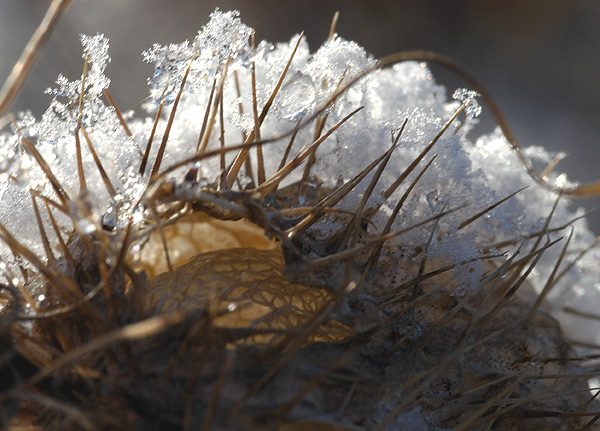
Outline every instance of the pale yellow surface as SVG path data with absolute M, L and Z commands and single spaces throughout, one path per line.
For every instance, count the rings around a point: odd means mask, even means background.
M 262 229 L 244 220 L 232 221 L 219 220 L 202 213 L 195 213 L 181 219 L 173 225 L 162 228 L 166 240 L 168 255 L 172 266 L 176 267 L 185 263 L 198 254 L 222 249 L 241 248 L 249 247 L 264 250 L 276 248 L 277 242 L 269 239 L 265 236 Z M 142 250 L 139 263 L 142 269 L 146 270 L 149 280 L 168 270 L 167 256 L 160 233 L 157 229 L 152 234 Z

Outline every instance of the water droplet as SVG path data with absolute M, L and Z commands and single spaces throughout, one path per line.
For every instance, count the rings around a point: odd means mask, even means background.
M 561 174 L 556 178 L 555 183 L 555 185 L 558 187 L 564 187 L 568 184 L 567 177 L 565 174 Z
M 36 299 L 36 306 L 40 308 L 44 308 L 48 306 L 50 302 L 48 297 L 46 295 L 42 294 L 40 294 Z
M 250 189 L 254 187 L 254 183 L 252 178 L 242 173 L 239 173 L 237 178 L 240 184 L 241 191 L 242 190 L 246 190 Z
M 144 212 L 140 210 L 136 210 L 133 214 L 132 218 L 132 222 L 135 224 L 138 224 L 142 222 L 144 218 Z
M 103 227 L 109 230 L 113 230 L 117 225 L 118 212 L 116 208 L 112 206 L 107 209 L 107 210 L 105 214 L 103 215 L 102 219 L 102 223 Z
M 426 198 L 428 204 L 431 209 L 436 209 L 439 205 L 438 197 L 438 193 L 437 189 L 427 193 Z

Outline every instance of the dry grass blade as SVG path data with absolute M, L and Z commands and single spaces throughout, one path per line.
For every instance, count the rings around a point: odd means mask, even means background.
M 559 268 L 563 260 L 571 240 L 573 236 L 574 229 L 571 229 L 569 236 L 557 261 L 544 287 L 538 297 L 532 309 L 530 315 L 530 319 L 535 314 L 550 291 L 555 285 L 554 281 Z
M 397 218 L 400 211 L 412 191 L 424 174 L 436 159 L 438 155 L 434 155 L 431 159 L 423 168 L 416 177 L 411 183 L 397 203 L 384 228 L 382 231 L 382 234 L 386 234 L 390 232 L 393 224 Z M 376 262 L 381 251 L 381 245 L 373 250 L 371 258 Z M 381 206 L 380 204 L 379 206 L 373 209 L 368 212 L 367 217 L 370 218 L 378 211 Z
M 300 183 L 299 192 L 302 188 L 302 187 L 309 177 L 311 171 L 313 167 L 316 162 L 316 148 L 310 155 L 304 170 Z M 317 118 L 315 122 L 315 130 L 313 140 L 317 140 L 321 135 L 328 119 L 329 115 L 327 111 L 323 117 Z M 337 94 L 345 78 L 348 69 L 346 69 L 339 80 L 334 94 Z M 323 82 L 323 90 L 327 87 L 325 79 Z M 332 101 L 330 106 L 333 106 L 335 102 L 335 99 Z
M 155 177 L 157 175 L 161 165 L 169 135 L 179 103 L 188 76 L 192 65 L 193 61 L 195 61 L 195 55 L 190 62 L 187 68 L 183 78 L 178 92 L 172 107 L 171 111 L 163 137 L 156 156 L 154 164 L 149 178 Z
M 554 283 L 556 283 L 570 271 L 585 255 L 600 245 L 600 238 L 597 238 L 596 240 L 583 250 L 567 265 L 565 267 L 555 278 Z
M 110 93 L 108 89 L 104 88 L 103 92 L 107 100 L 111 106 L 115 109 L 115 113 L 117 116 L 121 125 L 127 136 L 131 137 L 133 135 L 132 134 L 120 110 L 116 104 Z
M 252 102 L 254 121 L 254 139 L 259 142 L 261 141 L 260 130 L 260 123 L 258 115 L 256 83 L 256 75 L 255 62 L 253 62 L 251 70 L 252 92 Z M 258 184 L 261 185 L 266 181 L 266 177 L 264 165 L 264 158 L 262 148 L 262 144 L 258 143 L 256 147 L 256 161 Z
M 225 380 L 233 365 L 235 352 L 231 351 L 225 351 L 225 358 L 221 365 L 216 383 L 215 384 L 204 418 L 201 429 L 203 431 L 209 431 L 211 427 L 211 423 L 225 382 Z
M 22 244 L 8 231 L 4 225 L 0 223 L 0 237 L 10 248 L 15 254 L 21 256 L 32 264 L 40 273 L 44 275 L 54 288 L 56 288 L 65 299 L 79 298 L 81 295 L 73 280 L 53 270 L 40 260 L 37 255 Z
M 328 37 L 328 41 L 332 41 L 335 35 L 335 32 L 337 24 L 339 17 L 339 11 L 336 11 L 334 14 L 330 28 L 329 36 Z
M 119 342 L 147 338 L 172 326 L 182 321 L 185 316 L 181 313 L 175 312 L 146 319 L 111 331 L 94 339 L 93 341 L 64 354 L 54 362 L 49 364 L 44 368 L 29 378 L 24 384 L 32 386 L 40 382 L 54 373 L 61 368 L 78 361 L 88 354 Z
M 533 256 L 533 251 L 537 250 L 543 238 L 548 232 L 549 225 L 560 200 L 561 194 L 559 193 L 549 214 L 546 218 L 540 234 L 536 239 L 530 250 L 530 256 Z M 521 267 L 516 271 L 508 281 L 507 284 L 513 284 L 519 276 L 527 262 L 527 260 L 522 259 L 518 261 L 521 263 Z
M 302 122 L 302 118 L 299 119 L 295 127 L 294 131 L 287 145 L 279 165 L 278 167 L 278 171 L 282 169 L 285 165 L 289 156 L 292 147 L 298 132 L 300 129 Z
M 347 195 L 379 164 L 389 155 L 394 148 L 393 146 L 390 150 L 379 157 L 351 179 L 325 197 L 314 206 L 314 210 L 302 220 L 294 226 L 288 230 L 288 236 L 292 236 L 297 235 L 307 229 L 319 220 L 324 208 L 333 207 L 343 199 Z M 310 148 L 305 151 L 310 151 Z
M 288 61 L 285 66 L 276 84 L 260 114 L 259 121 L 261 125 L 265 118 L 272 104 L 282 85 L 294 57 L 300 44 L 300 43 L 304 36 L 303 30 L 300 34 Z
M 494 407 L 501 411 L 502 407 L 506 406 L 506 396 L 510 394 L 525 377 L 525 373 L 523 372 L 515 378 L 513 382 L 512 382 L 495 396 L 481 405 L 475 412 L 458 426 L 453 429 L 453 431 L 466 431 L 472 429 L 472 424 L 478 419 L 487 413 L 488 415 L 493 413 Z
M 314 142 L 307 148 L 299 153 L 294 159 L 276 173 L 266 182 L 256 190 L 265 195 L 274 189 L 280 182 L 303 162 L 313 151 L 342 125 L 357 113 L 361 111 L 364 107 L 359 107 L 343 118 L 337 123 L 324 135 Z
M 499 301 L 485 318 L 484 321 L 491 322 L 498 313 L 508 304 L 511 299 L 527 279 L 543 255 L 543 249 L 535 258 L 531 263 L 525 272 L 519 278 L 510 288 L 506 293 L 503 298 Z
M 579 414 L 583 412 L 600 394 L 600 390 L 596 390 L 596 393 L 589 398 L 587 402 L 581 405 L 574 413 Z M 588 429 L 597 421 L 600 416 L 600 412 L 595 412 L 591 414 L 595 416 L 585 425 L 580 430 L 584 430 Z M 570 416 L 565 416 L 563 420 L 551 431 L 556 431 L 560 430 L 563 425 L 566 424 Z M 589 388 L 590 391 L 597 389 L 598 388 Z
M 600 321 L 600 314 L 582 312 L 582 311 L 567 306 L 562 309 L 564 312 L 588 319 Z
M 34 194 L 30 193 L 35 216 L 38 227 L 40 231 L 40 236 L 49 266 L 53 266 L 55 264 L 56 260 L 52 252 L 50 244 L 42 221 L 37 203 Z
M 564 153 L 558 153 L 553 159 L 544 170 L 541 174 L 540 173 L 541 178 L 547 181 L 548 180 L 548 176 L 554 169 L 563 158 L 564 157 Z
M 41 54 L 45 45 L 49 39 L 58 19 L 70 4 L 73 0 L 54 0 L 51 4 L 45 16 L 28 43 L 18 61 L 15 65 L 0 91 L 0 117 L 7 113 L 10 107 L 16 98 L 29 72 Z
M 82 157 L 81 144 L 79 134 L 82 124 L 85 89 L 88 68 L 89 62 L 88 64 L 89 55 L 84 62 L 84 67 L 82 75 L 78 109 L 77 125 L 74 132 L 76 147 L 77 168 L 79 181 L 79 193 L 84 194 L 87 190 L 85 179 L 85 174 L 83 166 Z
M 73 266 L 75 262 L 72 255 L 69 250 L 66 243 L 62 237 L 62 233 L 50 208 L 48 202 L 44 201 L 45 207 L 47 212 L 54 231 L 59 243 L 62 254 L 70 265 Z
M 425 280 L 435 277 L 458 267 L 469 263 L 502 257 L 502 255 L 485 255 L 444 266 L 423 274 L 421 276 L 417 276 L 410 280 L 399 285 L 389 292 L 382 295 L 378 298 L 380 306 L 384 306 L 397 300 L 396 296 L 406 289 L 412 288 L 416 283 L 420 283 Z
M 14 119 L 12 119 L 14 127 L 15 127 L 19 135 L 21 143 L 34 158 L 44 173 L 50 183 L 51 186 L 61 201 L 62 204 L 66 206 L 69 200 L 68 196 L 53 173 L 51 169 L 43 157 L 39 152 L 33 143 L 23 136 L 20 129 L 15 123 Z
M 140 166 L 139 173 L 143 176 L 145 173 L 146 166 L 149 158 L 149 155 L 156 130 L 165 102 L 165 95 L 170 83 L 170 79 L 168 79 L 165 87 L 162 93 L 161 97 L 161 101 L 156 114 L 151 132 L 149 136 L 145 151 L 144 152 Z
M 206 133 L 207 126 L 215 92 L 217 83 L 217 80 L 215 76 L 209 97 L 209 99 L 205 111 L 201 128 L 198 139 L 196 151 L 196 155 L 200 155 L 200 148 L 204 134 Z M 199 169 L 195 166 L 189 170 L 185 177 L 189 180 L 197 180 Z M 224 155 L 222 153 L 222 158 Z
M 155 220 L 159 234 L 161 239 L 161 243 L 163 248 L 167 266 L 168 269 L 171 273 L 173 270 L 173 266 L 171 262 L 170 254 L 166 236 L 163 228 L 161 219 L 157 212 L 153 208 L 152 214 Z
M 202 135 L 202 138 L 198 146 L 197 153 L 199 155 L 203 154 L 206 150 L 211 133 L 213 128 L 217 113 L 218 105 L 224 86 L 231 59 L 232 52 L 230 51 L 222 71 L 221 72 L 221 78 L 217 87 L 217 92 L 214 103 L 213 103 L 208 120 L 205 131 Z
M 400 148 L 408 117 L 386 145 L 385 122 L 367 138 L 385 137 L 375 160 L 363 161 L 373 148 L 359 150 L 361 167 L 347 166 L 336 183 L 334 175 L 319 175 L 317 156 L 336 157 L 337 152 L 360 142 L 356 134 L 336 132 L 341 126 L 360 129 L 364 118 L 353 117 L 362 107 L 341 118 L 361 93 L 375 106 L 384 106 L 395 94 L 383 94 L 381 105 L 372 91 L 397 85 L 391 69 L 342 98 L 337 98 L 370 73 L 399 61 L 428 60 L 445 64 L 445 57 L 412 51 L 387 58 L 335 84 L 344 61 L 318 82 L 302 68 L 314 60 L 298 40 L 288 60 L 261 111 L 259 95 L 270 76 L 267 51 L 249 51 L 242 24 L 218 36 L 219 51 L 207 67 L 193 47 L 173 45 L 155 55 L 177 83 L 164 89 L 154 123 L 136 120 L 136 131 L 152 129 L 139 168 L 143 177 L 150 157 L 156 156 L 143 191 L 135 187 L 119 208 L 137 214 L 124 226 L 97 215 L 95 196 L 67 195 L 45 161 L 36 157 L 36 141 L 17 136 L 43 169 L 48 197 L 30 190 L 40 238 L 29 248 L 30 236 L 14 235 L 0 223 L 0 237 L 7 245 L 6 290 L 0 283 L 0 305 L 18 306 L 8 325 L 0 314 L 0 344 L 33 364 L 18 376 L 18 384 L 1 385 L 0 400 L 21 396 L 19 390 L 52 397 L 60 406 L 48 405 L 48 416 L 36 419 L 26 402 L 16 411 L 57 429 L 81 427 L 79 413 L 98 429 L 269 429 L 285 431 L 316 428 L 365 430 L 414 427 L 493 430 L 531 414 L 547 430 L 565 418 L 565 424 L 593 424 L 600 416 L 585 379 L 600 376 L 600 354 L 576 357 L 551 316 L 537 311 L 545 297 L 588 243 L 569 251 L 573 230 L 534 305 L 515 292 L 542 269 L 544 251 L 561 240 L 559 228 L 550 228 L 552 217 L 566 219 L 557 199 L 541 231 L 517 240 L 518 251 L 499 253 L 489 244 L 518 236 L 493 219 L 482 236 L 475 236 L 484 216 L 519 192 L 487 202 L 469 213 L 467 207 L 431 206 L 428 189 L 469 190 L 472 185 L 459 175 L 430 175 L 432 167 L 443 170 L 435 145 L 465 145 L 457 120 L 466 117 L 472 101 L 464 101 L 454 113 L 442 109 L 448 104 L 436 97 L 435 123 L 417 114 L 411 134 L 429 139 Z M 91 141 L 104 130 L 85 130 L 86 62 L 82 79 L 76 130 L 77 168 L 82 193 L 94 170 L 83 172 L 83 158 L 95 161 L 107 191 L 114 197 L 117 193 Z M 308 104 L 307 113 L 295 126 L 285 114 L 265 121 L 286 86 L 293 83 L 290 101 Z M 166 167 L 177 127 L 178 147 L 193 133 L 189 158 Z M 244 123 L 242 99 L 254 119 L 241 144 L 230 146 L 233 128 Z M 192 114 L 202 124 L 199 136 L 178 120 Z M 325 48 L 337 50 L 336 12 Z M 201 107 L 188 90 L 203 80 Z M 325 153 L 320 144 L 336 137 L 340 145 Z M 534 224 L 529 217 L 518 225 L 520 234 Z M 12 411 L 0 409 L 0 424 L 11 419 Z M 365 124 L 372 128 L 380 119 L 376 110 Z M 158 129 L 163 138 L 158 148 L 150 147 Z M 241 95 L 237 72 L 249 81 Z M 92 156 L 83 153 L 79 138 L 84 136 Z M 172 95 L 176 97 L 167 117 L 163 108 Z M 234 97 L 233 76 L 239 99 L 225 101 L 224 92 Z M 0 381 L 10 360 L 0 359 Z M 239 22 L 234 12 L 219 24 Z M 399 151 L 410 155 L 393 167 Z M 116 124 L 116 139 L 128 139 Z M 268 251 L 250 247 L 268 241 Z M 49 217 L 40 213 L 39 202 L 44 202 Z M 531 362 L 541 354 L 545 359 L 542 365 Z M 61 180 L 67 174 L 51 165 Z M 291 148 L 301 135 L 309 139 Z M 344 54 L 346 64 L 358 64 Z M 284 153 L 273 162 L 267 157 Z
M 450 119 L 445 124 L 439 132 L 419 155 L 386 190 L 383 194 L 387 200 L 393 193 L 404 181 L 408 176 L 434 146 L 444 133 L 456 119 L 460 113 L 464 110 L 466 105 L 462 104 L 454 113 Z
M 429 254 L 429 250 L 435 234 L 438 228 L 440 219 L 435 220 L 431 230 L 431 232 L 426 242 L 425 242 L 419 267 L 417 277 L 419 280 L 423 276 Z M 418 296 L 419 294 L 419 286 L 420 282 L 418 281 L 413 285 L 413 297 Z M 426 341 L 428 337 L 425 337 L 424 341 Z
M 462 229 L 485 214 L 489 212 L 500 205 L 520 192 L 529 187 L 525 186 L 497 202 L 491 205 L 485 209 L 474 215 L 460 224 L 458 230 Z
M 93 422 L 84 411 L 72 405 L 66 404 L 52 397 L 47 396 L 37 392 L 28 391 L 23 388 L 15 391 L 13 396 L 31 400 L 41 406 L 64 413 L 68 417 L 77 422 L 84 430 L 93 431 L 97 429 Z M 13 426 L 8 429 L 13 430 Z
M 110 196 L 114 197 L 117 193 L 98 156 L 93 145 L 89 136 L 85 128 L 82 126 L 81 130 L 83 134 L 89 150 L 98 169 L 104 185 Z
M 350 247 L 354 247 L 357 241 L 360 230 L 360 226 L 364 221 L 364 211 L 368 201 L 371 196 L 389 161 L 393 152 L 397 147 L 398 142 L 401 132 L 400 132 L 389 150 L 385 154 L 379 166 L 375 172 L 357 208 L 354 218 L 354 223 L 351 223 L 352 227 L 352 237 L 350 243 Z
M 311 271 L 317 268 L 328 265 L 338 261 L 352 257 L 365 250 L 370 249 L 389 240 L 436 220 L 437 220 L 457 210 L 456 209 L 452 209 L 440 213 L 430 217 L 426 218 L 419 222 L 410 226 L 385 235 L 381 235 L 375 240 L 367 242 L 359 246 L 328 256 L 312 260 L 304 264 L 306 266 L 305 270 Z
M 491 274 L 487 278 L 480 283 L 483 288 L 489 281 L 493 280 L 493 284 L 488 289 L 480 305 L 476 308 L 459 338 L 456 343 L 457 349 L 464 345 L 471 333 L 477 323 L 481 320 L 479 316 L 486 307 L 491 297 L 496 291 L 498 287 L 501 283 L 510 265 L 519 254 L 521 249 L 519 249 L 511 256 Z
M 238 99 L 240 100 L 238 104 L 238 114 L 243 117 L 244 111 L 242 100 L 242 96 L 239 81 L 238 72 L 236 69 L 233 73 L 234 78 L 234 82 L 237 94 Z M 253 172 L 251 160 L 247 157 L 244 164 L 245 173 L 248 178 L 253 178 Z M 246 132 L 242 130 L 241 133 L 243 143 L 246 142 L 247 136 Z
M 549 228 L 545 231 L 543 230 L 535 231 L 527 235 L 522 236 L 513 238 L 505 241 L 494 243 L 491 247 L 498 249 L 504 248 L 504 247 L 518 244 L 524 240 L 528 240 L 534 238 L 542 236 L 548 233 L 552 233 L 559 232 L 569 227 L 574 224 L 578 220 L 584 219 L 593 212 L 591 211 L 580 216 L 576 217 L 561 225 L 557 227 Z M 589 247 L 590 249 L 600 245 L 600 238 L 597 238 L 596 242 L 591 244 Z
M 301 41 L 304 35 L 303 31 L 298 38 L 298 40 L 290 56 L 290 57 L 268 99 L 264 106 L 258 119 L 258 126 L 261 126 L 276 96 L 280 89 Z M 232 187 L 242 165 L 247 158 L 249 149 L 245 151 L 243 149 L 236 157 L 227 175 L 227 189 Z M 246 139 L 245 144 L 255 140 L 254 131 Z
M 221 153 L 220 156 L 220 166 L 219 185 L 219 189 L 224 189 L 226 182 L 226 171 L 225 146 L 225 133 L 224 120 L 223 93 L 221 93 L 220 106 L 220 131 L 219 140 Z

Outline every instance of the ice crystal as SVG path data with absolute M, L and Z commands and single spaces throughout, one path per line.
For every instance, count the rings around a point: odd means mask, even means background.
M 457 100 L 461 101 L 465 106 L 465 111 L 468 116 L 472 118 L 479 116 L 482 110 L 476 99 L 479 95 L 477 92 L 462 88 L 458 88 L 454 93 L 452 97 Z
M 316 91 L 314 83 L 311 78 L 306 75 L 297 72 L 294 76 L 289 77 L 287 82 L 281 91 L 281 95 L 278 107 L 282 118 L 295 122 L 299 120 L 311 112 L 311 108 L 313 108 L 316 96 Z
M 181 84 L 186 69 L 190 66 L 192 73 L 188 81 L 188 91 L 198 90 L 204 87 L 210 87 L 229 57 L 236 62 L 236 66 L 245 67 L 249 66 L 247 57 L 249 53 L 249 39 L 254 30 L 241 22 L 238 12 L 222 12 L 217 10 L 211 14 L 211 20 L 198 33 L 192 42 L 186 41 L 180 44 L 172 44 L 165 46 L 154 44 L 152 48 L 143 53 L 144 60 L 155 65 L 155 75 L 149 80 L 152 96 L 159 104 L 164 91 L 166 104 L 172 103 Z

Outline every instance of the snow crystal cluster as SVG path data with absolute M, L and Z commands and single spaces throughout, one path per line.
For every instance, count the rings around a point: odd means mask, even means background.
M 113 107 L 102 96 L 110 81 L 103 73 L 108 60 L 108 40 L 101 35 L 82 36 L 84 56 L 89 65 L 85 82 L 59 77 L 55 87 L 47 92 L 54 98 L 39 122 L 28 113 L 19 114 L 10 131 L 0 135 L 0 222 L 23 244 L 43 256 L 43 250 L 31 202 L 33 193 L 57 200 L 56 192 L 22 141 L 26 139 L 33 143 L 67 193 L 88 203 L 88 212 L 72 206 L 69 210 L 84 232 L 90 232 L 107 222 L 118 227 L 141 215 L 133 210 L 147 182 L 150 169 L 139 175 L 139 164 L 160 105 L 165 104 L 154 136 L 163 136 L 170 111 L 189 67 L 188 75 L 170 134 L 162 166 L 168 166 L 194 155 L 211 88 L 224 77 L 223 106 L 225 145 L 239 144 L 254 129 L 252 69 L 255 73 L 257 113 L 261 112 L 298 42 L 298 46 L 281 89 L 259 130 L 263 139 L 286 137 L 264 146 L 267 177 L 276 172 L 291 132 L 301 120 L 305 121 L 326 104 L 338 88 L 362 72 L 373 69 L 349 88 L 327 109 L 326 131 L 358 107 L 365 107 L 320 145 L 312 173 L 323 183 L 333 186 L 351 178 L 387 150 L 406 119 L 407 124 L 369 204 L 382 204 L 381 214 L 388 215 L 422 166 L 436 153 L 436 159 L 417 184 L 393 227 L 406 227 L 447 209 L 457 209 L 436 224 L 437 234 L 432 236 L 433 223 L 407 233 L 398 239 L 407 247 L 421 247 L 431 237 L 427 252 L 431 262 L 441 261 L 459 264 L 454 273 L 457 296 L 475 289 L 488 269 L 478 256 L 505 251 L 509 257 L 521 246 L 524 254 L 533 243 L 529 236 L 541 230 L 558 196 L 534 183 L 499 130 L 471 142 L 466 136 L 480 111 L 475 92 L 460 89 L 448 100 L 445 88 L 435 83 L 426 64 L 414 62 L 399 63 L 387 68 L 374 69 L 375 60 L 357 44 L 336 36 L 311 53 L 305 40 L 296 35 L 287 43 L 260 42 L 253 48 L 250 40 L 253 30 L 242 23 L 236 13 L 216 11 L 192 41 L 164 46 L 155 45 L 143 54 L 145 61 L 155 64 L 155 74 L 149 80 L 151 98 L 145 107 L 147 113 L 125 113 L 131 136 L 123 129 Z M 565 237 L 561 242 L 547 250 L 529 278 L 535 289 L 542 290 L 559 258 L 571 228 L 573 236 L 557 274 L 558 282 L 549 297 L 558 317 L 565 306 L 594 314 L 600 304 L 600 250 L 592 247 L 596 240 L 582 217 L 583 209 L 572 210 L 570 201 L 563 197 L 559 202 L 543 242 Z M 463 103 L 466 109 L 437 142 L 431 152 L 393 195 L 384 201 L 383 194 L 437 134 Z M 568 332 L 586 340 L 600 342 L 600 328 L 567 314 L 559 318 Z M 74 134 L 79 127 L 88 192 L 80 194 Z M 483 209 L 527 185 L 520 193 L 462 229 L 461 223 Z M 314 139 L 314 126 L 303 124 L 295 139 L 292 155 Z M 118 194 L 111 196 L 104 186 L 84 131 Z M 536 146 L 523 151 L 542 168 L 555 157 Z M 217 158 L 202 161 L 200 168 L 204 178 L 215 179 L 221 170 Z M 370 175 L 339 206 L 355 209 L 368 183 Z M 7 269 L 19 264 L 7 246 L 1 245 L 0 256 Z M 560 186 L 566 182 L 563 175 L 550 174 L 550 181 Z M 219 148 L 217 131 L 208 140 L 208 148 Z M 57 214 L 60 224 L 68 228 L 68 218 Z M 186 169 L 172 172 L 172 177 L 181 179 Z M 295 182 L 302 174 L 298 171 L 287 180 Z M 152 161 L 158 149 L 156 143 L 149 156 Z M 7 271 L 9 282 L 17 271 Z M 50 227 L 47 214 L 42 221 Z M 227 165 L 235 156 L 227 155 Z

